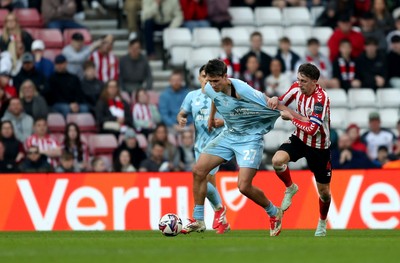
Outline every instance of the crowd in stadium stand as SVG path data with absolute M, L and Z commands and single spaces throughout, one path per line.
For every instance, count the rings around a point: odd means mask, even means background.
M 228 65 L 228 76 L 241 79 L 268 96 L 281 96 L 296 79 L 296 70 L 301 63 L 308 62 L 316 64 L 321 72 L 320 84 L 328 90 L 341 89 L 346 91 L 369 88 L 376 92 L 381 89 L 400 89 L 400 12 L 395 12 L 400 5 L 398 0 L 217 0 L 125 0 L 123 7 L 129 32 L 129 45 L 126 55 L 118 58 L 113 52 L 114 37 L 110 35 L 88 42 L 90 33 L 77 19 L 83 12 L 82 0 L 1 0 L 2 28 L 0 35 L 0 173 L 25 172 L 50 172 L 113 171 L 120 172 L 143 171 L 190 171 L 194 161 L 192 120 L 188 120 L 188 127 L 184 129 L 177 125 L 176 116 L 186 95 L 196 84 L 187 81 L 185 69 L 173 69 L 169 79 L 170 85 L 160 92 L 153 90 L 153 77 L 150 60 L 160 59 L 156 51 L 154 33 L 169 28 L 187 27 L 191 32 L 197 27 L 234 28 L 229 8 L 241 6 L 252 8 L 275 6 L 283 9 L 294 6 L 314 7 L 321 6 L 323 10 L 314 22 L 313 27 L 330 27 L 334 31 L 327 42 L 328 54 L 321 52 L 321 43 L 317 37 L 307 39 L 305 54 L 295 53 L 290 36 L 281 36 L 275 54 L 264 52 L 263 41 L 269 37 L 259 32 L 256 27 L 250 35 L 247 52 L 237 56 L 233 39 L 225 36 L 221 40 L 219 58 Z M 394 127 L 381 127 L 381 113 L 373 111 L 368 114 L 368 128 L 361 129 L 358 122 L 332 132 L 332 167 L 338 169 L 400 167 L 400 121 Z M 38 28 L 57 29 L 63 37 L 63 46 L 56 50 L 46 47 L 46 42 L 38 32 Z M 19 23 L 18 9 L 36 9 L 41 18 L 40 25 L 33 30 L 29 25 Z M 111 134 L 115 140 L 114 147 L 107 151 L 95 150 L 96 135 Z M 87 6 L 107 12 L 107 6 L 100 1 L 89 1 Z M 93 127 L 86 127 L 72 120 L 79 114 L 86 117 L 83 122 L 93 122 Z M 233 170 L 237 168 L 233 160 L 224 169 Z M 58 127 L 53 121 L 58 118 L 64 124 Z M 400 119 L 398 115 L 390 118 Z

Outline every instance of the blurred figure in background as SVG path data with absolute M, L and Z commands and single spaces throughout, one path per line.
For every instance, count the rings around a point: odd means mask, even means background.
M 228 11 L 228 10 L 230 6 L 230 0 L 205 0 L 207 1 L 208 11 L 208 19 L 210 22 L 212 27 L 216 27 L 220 30 L 227 27 L 232 27 L 231 19 L 232 19 Z
M 178 145 L 178 150 L 180 157 L 180 161 L 179 166 L 181 171 L 192 171 L 192 169 L 195 163 L 194 140 L 194 135 L 192 131 L 191 130 L 187 130 L 181 133 L 181 143 L 179 147 Z
M 47 79 L 54 73 L 54 65 L 52 61 L 48 59 L 43 56 L 45 48 L 45 45 L 43 41 L 39 39 L 33 41 L 31 48 L 33 56 L 34 54 L 35 65 L 35 69 L 40 73 L 45 76 L 46 80 Z
M 30 173 L 38 173 L 53 172 L 54 170 L 52 166 L 47 162 L 47 157 L 44 155 L 40 153 L 39 148 L 38 146 L 33 145 L 27 148 L 27 158 L 21 163 L 20 168 L 21 172 Z
M 234 44 L 232 39 L 229 37 L 224 37 L 222 40 L 221 44 L 222 48 L 222 51 L 220 55 L 220 59 L 227 65 L 227 71 L 228 77 L 239 78 L 240 76 L 241 71 L 240 64 L 240 58 L 234 54 L 232 49 Z
M 13 126 L 10 121 L 2 121 L 0 128 L 0 141 L 2 142 L 4 150 L 3 155 L 3 160 L 6 164 L 7 170 L 11 171 L 15 171 L 18 169 L 17 166 L 25 157 L 25 153 L 24 148 L 22 143 L 16 139 Z
M 332 65 L 329 59 L 324 55 L 320 53 L 320 43 L 318 39 L 316 38 L 310 38 L 307 42 L 307 50 L 305 56 L 305 60 L 308 62 L 315 64 L 319 69 L 321 74 L 319 79 L 318 82 L 323 88 L 332 88 L 332 84 L 330 81 L 332 77 Z
M 129 38 L 130 40 L 138 37 L 138 36 L 140 29 L 138 23 L 138 15 L 140 12 L 142 5 L 142 0 L 125 0 L 124 3 L 124 8 L 127 20 L 127 26 L 130 33 Z
M 246 69 L 242 74 L 240 78 L 242 80 L 252 87 L 256 90 L 263 92 L 265 91 L 264 80 L 264 78 L 262 72 L 261 72 L 259 63 L 256 56 L 254 55 L 249 55 L 248 57 L 247 55 Z
M 163 144 L 159 142 L 155 142 L 157 143 L 152 144 L 150 157 L 141 162 L 139 170 L 141 172 L 166 172 L 171 171 L 169 163 L 165 161 L 164 156 L 165 148 Z
M 4 17 L 4 23 L 2 33 L 0 39 L 0 51 L 9 51 L 14 61 L 16 54 L 16 43 L 22 43 L 25 48 L 27 52 L 31 51 L 31 47 L 33 40 L 32 36 L 29 33 L 22 29 L 18 22 L 15 14 L 11 12 Z
M 97 156 L 93 158 L 91 162 L 92 172 L 99 172 L 103 173 L 104 172 L 109 172 L 109 169 L 106 164 L 103 158 L 99 156 Z
M 12 122 L 14 129 L 16 138 L 21 142 L 25 142 L 26 139 L 32 134 L 33 122 L 33 118 L 25 113 L 21 102 L 19 98 L 11 98 L 9 104 L 8 109 L 3 116 L 2 121 L 8 120 Z
M 266 92 L 267 96 L 271 97 L 276 96 L 280 96 L 284 94 L 287 90 L 287 87 L 291 85 L 291 80 L 289 76 L 287 74 L 282 72 L 282 65 L 280 60 L 275 58 L 271 60 L 270 68 L 271 74 L 266 78 L 265 82 Z
M 286 74 L 290 77 L 292 81 L 296 81 L 297 79 L 297 70 L 301 62 L 300 56 L 298 54 L 291 50 L 291 43 L 289 38 L 287 37 L 282 37 L 279 41 L 279 47 L 277 53 L 275 57 L 276 58 L 280 60 L 282 64 L 282 71 L 287 73 Z
M 62 152 L 60 159 L 60 163 L 55 170 L 55 172 L 60 173 L 73 173 L 80 172 L 80 170 L 78 167 L 74 166 L 74 157 L 72 153 L 65 151 Z
M 21 100 L 25 113 L 29 115 L 34 119 L 36 119 L 40 117 L 45 118 L 47 118 L 48 112 L 49 112 L 47 104 L 44 98 L 38 93 L 35 85 L 31 80 L 27 79 L 21 84 L 20 88 L 20 92 L 19 96 Z
M 65 29 L 74 28 L 83 28 L 85 27 L 74 21 L 74 16 L 76 12 L 76 5 L 75 0 L 42 0 L 41 8 L 43 20 L 47 28 L 52 28 L 59 29 L 62 33 Z
M 106 35 L 102 40 L 100 45 L 98 49 L 93 52 L 90 57 L 90 60 L 94 62 L 96 69 L 97 75 L 96 75 L 99 80 L 103 82 L 106 82 L 110 80 L 118 80 L 119 74 L 119 65 L 118 58 L 112 53 L 114 39 L 112 35 Z
M 16 76 L 13 79 L 14 84 L 18 91 L 19 89 L 20 91 L 20 87 L 23 82 L 28 79 L 32 80 L 37 88 L 41 95 L 45 95 L 47 91 L 47 82 L 45 76 L 37 70 L 36 71 L 35 64 L 35 59 L 32 53 L 25 52 L 22 56 L 22 66 L 20 70 Z
M 210 27 L 210 22 L 207 20 L 208 16 L 208 10 L 207 1 L 205 0 L 180 0 L 180 4 L 182 9 L 184 19 L 183 26 L 193 31 L 194 28 L 199 27 Z
M 104 85 L 102 81 L 101 81 L 96 77 L 96 73 L 95 64 L 91 61 L 86 61 L 83 66 L 84 71 L 84 75 L 82 80 L 81 81 L 82 90 L 84 95 L 85 100 L 88 105 L 90 112 L 94 114 L 96 105 L 99 98 Z
M 131 164 L 131 159 L 130 154 L 127 150 L 123 150 L 121 151 L 120 151 L 117 159 L 113 161 L 113 171 L 116 172 L 134 172 L 136 171 L 135 167 Z
M 80 130 L 77 124 L 73 123 L 68 123 L 65 128 L 64 135 L 64 140 L 62 144 L 63 151 L 71 154 L 73 162 L 74 170 L 77 171 L 84 171 L 88 168 L 89 156 L 89 149 L 87 144 L 82 140 Z
M 250 39 L 250 49 L 248 53 L 247 53 L 241 58 L 240 63 L 241 64 L 240 69 L 242 74 L 246 69 L 247 57 L 251 55 L 256 55 L 257 58 L 260 65 L 260 70 L 263 74 L 263 77 L 269 76 L 270 72 L 270 67 L 271 59 L 272 59 L 269 55 L 262 51 L 263 40 L 262 35 L 260 32 L 256 31 L 251 34 Z
M 135 94 L 135 102 L 132 109 L 133 122 L 135 127 L 137 131 L 143 134 L 147 137 L 150 133 L 154 132 L 154 130 L 157 124 L 160 123 L 161 118 L 158 110 L 157 105 L 151 104 L 149 101 L 149 95 L 145 89 L 139 89 Z

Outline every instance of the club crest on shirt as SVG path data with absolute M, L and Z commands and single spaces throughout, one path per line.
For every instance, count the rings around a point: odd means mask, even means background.
M 313 112 L 311 108 L 307 108 L 306 111 L 307 116 L 310 116 L 312 113 Z

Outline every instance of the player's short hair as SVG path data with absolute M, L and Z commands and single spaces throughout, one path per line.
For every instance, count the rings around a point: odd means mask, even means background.
M 365 44 L 366 45 L 373 45 L 378 46 L 378 40 L 376 38 L 372 37 L 368 37 L 367 39 L 366 37 Z
M 314 45 L 320 45 L 320 43 L 318 39 L 316 38 L 309 38 L 307 41 L 307 46 Z
M 224 45 L 233 45 L 233 41 L 232 38 L 228 37 L 224 37 L 221 42 L 223 46 Z
M 305 64 L 301 64 L 298 70 L 298 73 L 307 77 L 313 80 L 318 80 L 320 76 L 320 72 L 318 68 L 313 64 L 309 63 L 303 63 Z
M 201 66 L 199 70 L 199 76 L 204 69 L 205 71 L 205 68 L 206 64 L 205 64 Z
M 227 68 L 226 64 L 222 61 L 218 59 L 211 59 L 213 60 L 209 60 L 205 67 L 205 74 L 213 77 L 218 76 L 224 76 L 227 72 Z

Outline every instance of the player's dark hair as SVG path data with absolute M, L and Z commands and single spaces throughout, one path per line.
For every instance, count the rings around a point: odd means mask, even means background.
M 224 76 L 227 72 L 227 68 L 226 64 L 222 61 L 218 59 L 211 59 L 213 60 L 209 60 L 205 67 L 205 71 L 206 75 L 208 75 L 212 77 L 220 76 Z
M 299 66 L 298 73 L 309 78 L 313 80 L 318 80 L 320 76 L 320 72 L 318 68 L 313 64 L 309 63 L 305 63 Z
M 320 43 L 318 39 L 316 38 L 311 38 L 307 40 L 307 46 L 314 45 L 320 45 Z
M 206 63 L 205 65 L 204 63 L 204 65 L 200 67 L 199 72 L 199 76 L 203 70 L 205 70 Z

